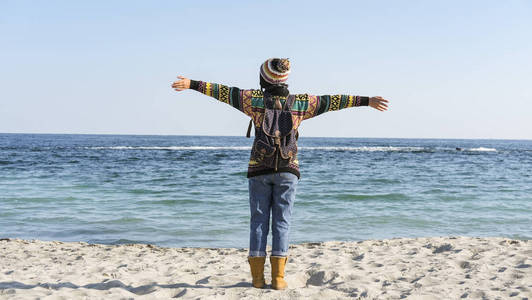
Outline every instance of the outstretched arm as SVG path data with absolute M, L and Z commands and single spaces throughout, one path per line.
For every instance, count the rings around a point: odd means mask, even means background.
M 334 111 L 352 107 L 365 106 L 369 106 L 380 111 L 384 111 L 387 110 L 389 101 L 379 96 L 374 97 L 343 95 L 331 95 L 315 96 L 305 94 L 301 95 L 297 95 L 298 98 L 308 100 L 308 106 L 305 112 L 303 119 L 308 119 L 330 111 Z
M 236 87 L 230 87 L 220 84 L 191 80 L 182 76 L 178 76 L 178 80 L 172 83 L 172 88 L 179 92 L 188 89 L 192 89 L 230 105 L 250 116 L 251 116 L 251 96 L 252 90 L 242 90 Z

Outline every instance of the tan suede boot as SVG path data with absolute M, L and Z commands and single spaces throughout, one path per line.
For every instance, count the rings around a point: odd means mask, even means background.
M 282 290 L 286 288 L 287 288 L 287 284 L 285 280 L 284 279 L 284 273 L 285 265 L 287 261 L 287 257 L 270 256 L 271 269 L 272 275 L 272 288 L 278 290 Z
M 266 257 L 248 257 L 248 259 L 250 266 L 252 277 L 252 283 L 255 288 L 263 288 L 265 284 L 264 273 L 264 266 Z

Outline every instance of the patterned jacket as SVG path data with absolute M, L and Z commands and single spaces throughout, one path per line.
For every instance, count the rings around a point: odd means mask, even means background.
M 190 88 L 230 105 L 239 110 L 251 118 L 256 128 L 259 129 L 262 125 L 264 117 L 264 102 L 262 90 L 244 90 L 234 87 L 230 87 L 220 84 L 191 80 L 191 84 Z M 307 94 L 296 94 L 294 103 L 291 110 L 294 128 L 296 131 L 302 121 L 317 116 L 326 112 L 338 110 L 351 107 L 362 106 L 368 106 L 369 101 L 369 97 L 362 96 L 342 95 L 331 95 L 315 96 Z M 250 177 L 278 172 L 291 172 L 300 178 L 299 165 L 297 156 L 288 167 L 275 170 L 261 165 L 260 161 L 250 159 L 248 166 L 248 172 L 247 177 Z M 281 97 L 281 102 L 284 106 L 285 97 Z

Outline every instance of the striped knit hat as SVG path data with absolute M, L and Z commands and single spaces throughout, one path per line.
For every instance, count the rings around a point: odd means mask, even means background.
M 284 83 L 287 79 L 290 72 L 290 63 L 288 59 L 272 58 L 267 60 L 261 65 L 260 69 L 260 73 L 264 80 L 269 83 L 276 85 L 277 84 Z

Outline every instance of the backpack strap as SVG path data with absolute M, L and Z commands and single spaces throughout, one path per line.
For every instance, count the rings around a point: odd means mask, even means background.
M 289 95 L 285 104 L 285 108 L 286 110 L 291 111 L 293 106 L 293 104 L 295 101 L 295 95 Z M 295 137 L 296 141 L 298 140 L 299 136 L 299 132 L 300 131 L 296 130 Z M 287 106 L 288 108 L 287 110 L 286 108 Z
M 288 95 L 287 99 L 284 106 L 283 110 L 291 111 L 292 109 L 295 98 L 295 95 Z
M 251 131 L 253 123 L 252 124 L 252 119 L 251 119 L 248 126 L 246 137 L 249 138 L 250 138 Z

